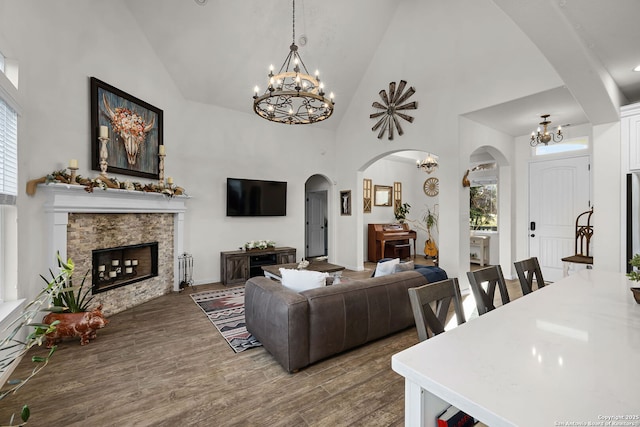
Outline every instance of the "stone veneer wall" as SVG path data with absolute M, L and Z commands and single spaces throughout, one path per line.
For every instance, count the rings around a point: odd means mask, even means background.
M 84 286 L 91 286 L 92 250 L 146 243 L 158 241 L 158 276 L 96 294 L 93 301 L 94 305 L 103 304 L 103 313 L 107 316 L 120 312 L 172 291 L 174 275 L 173 267 L 174 256 L 173 252 L 174 214 L 128 213 L 124 214 L 80 213 L 70 213 L 68 218 L 67 239 L 67 256 L 75 262 L 74 283 L 78 285 L 86 271 L 90 271 Z

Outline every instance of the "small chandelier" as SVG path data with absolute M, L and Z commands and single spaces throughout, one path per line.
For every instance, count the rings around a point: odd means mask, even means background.
M 548 126 L 552 123 L 547 119 L 551 115 L 547 114 L 540 116 L 543 120 L 538 124 L 543 127 L 538 127 L 537 132 L 532 132 L 531 136 L 530 145 L 534 147 L 540 144 L 544 144 L 547 145 L 553 138 L 553 142 L 557 143 L 563 140 L 563 136 L 561 126 L 558 126 L 556 133 L 550 133 L 548 130 Z
M 418 160 L 416 161 L 416 165 L 418 169 L 421 169 L 427 173 L 432 173 L 438 166 L 438 164 L 437 157 L 433 155 L 429 152 L 427 156 L 424 160 Z
M 315 72 L 315 77 L 310 75 L 298 52 L 298 47 L 295 43 L 295 0 L 293 0 L 293 38 L 289 53 L 278 73 L 274 75 L 274 69 L 272 64 L 268 77 L 268 86 L 262 95 L 259 95 L 259 86 L 255 87 L 253 107 L 256 114 L 270 121 L 288 124 L 309 124 L 325 120 L 332 115 L 334 107 L 333 93 L 327 98 L 325 97 L 324 86 L 320 81 L 318 71 Z

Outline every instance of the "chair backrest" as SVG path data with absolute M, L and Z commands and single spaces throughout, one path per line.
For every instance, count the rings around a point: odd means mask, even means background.
M 534 290 L 533 285 L 534 279 L 538 289 L 544 287 L 545 283 L 542 274 L 537 257 L 533 257 L 528 259 L 516 262 L 514 264 L 519 280 L 522 289 L 523 295 L 530 293 Z
M 500 293 L 503 306 L 510 301 L 501 267 L 496 265 L 473 271 L 467 272 L 467 274 L 476 303 L 478 311 L 478 315 L 482 315 L 496 308 L 494 304 L 494 300 L 496 288 Z M 486 290 L 482 285 L 487 282 Z
M 575 243 L 575 255 L 589 256 L 590 242 L 593 235 L 593 227 L 591 224 L 591 218 L 594 211 L 593 206 L 590 210 L 582 213 L 576 218 L 575 235 L 576 238 Z M 586 215 L 586 225 L 584 222 L 584 218 Z M 581 222 L 581 217 L 582 219 L 582 225 Z
M 453 303 L 458 325 L 465 323 L 465 318 L 462 306 L 462 300 L 457 278 L 451 278 L 443 281 L 431 283 L 418 287 L 408 289 L 409 296 L 416 323 L 419 339 L 421 342 L 427 339 L 432 335 L 436 335 L 444 332 L 444 328 L 451 303 Z M 432 306 L 435 306 L 435 312 Z

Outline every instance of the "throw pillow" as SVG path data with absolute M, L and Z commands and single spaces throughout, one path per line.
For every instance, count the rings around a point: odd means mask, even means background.
M 382 262 L 378 262 L 374 275 L 374 277 L 379 277 L 388 275 L 393 273 L 395 269 L 395 266 L 400 263 L 399 257 L 391 260 Z
M 396 265 L 394 269 L 394 273 L 400 272 L 403 271 L 410 271 L 414 270 L 414 261 L 410 261 L 406 262 L 403 262 Z
M 323 273 L 314 271 L 280 268 L 279 270 L 282 278 L 281 283 L 284 286 L 297 292 L 301 292 L 307 290 L 324 286 L 326 285 L 326 278 L 329 276 L 328 273 Z

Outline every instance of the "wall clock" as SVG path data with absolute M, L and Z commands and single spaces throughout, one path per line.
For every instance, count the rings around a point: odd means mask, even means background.
M 407 81 L 401 80 L 397 87 L 395 82 L 389 83 L 389 94 L 384 89 L 379 92 L 382 102 L 374 101 L 372 106 L 380 111 L 369 115 L 373 119 L 379 118 L 378 122 L 372 127 L 372 131 L 379 131 L 377 138 L 381 140 L 388 130 L 388 140 L 393 140 L 394 136 L 394 128 L 398 135 L 403 135 L 403 130 L 397 117 L 399 117 L 411 123 L 415 119 L 401 111 L 417 109 L 417 102 L 406 102 L 415 92 L 414 88 L 410 87 L 405 91 Z
M 431 177 L 426 179 L 423 185 L 423 190 L 426 195 L 432 197 L 437 196 L 439 193 L 439 182 L 438 178 L 434 177 Z

